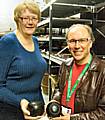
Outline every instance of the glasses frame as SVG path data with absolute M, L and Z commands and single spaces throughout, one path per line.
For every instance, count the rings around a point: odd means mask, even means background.
M 71 45 L 76 45 L 77 41 L 79 43 L 77 44 L 84 45 L 91 39 L 87 38 L 81 38 L 77 40 L 73 39 L 69 40 L 67 40 L 67 43 Z
M 26 22 L 26 23 L 31 21 L 34 22 L 35 22 L 39 19 L 37 18 L 33 16 L 34 17 L 30 17 L 26 16 L 28 17 L 18 17 L 23 21 L 21 22 Z

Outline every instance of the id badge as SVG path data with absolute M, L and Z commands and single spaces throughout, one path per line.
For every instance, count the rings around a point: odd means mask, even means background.
M 62 110 L 62 114 L 64 115 L 71 114 L 71 108 L 65 107 L 66 106 L 61 106 Z

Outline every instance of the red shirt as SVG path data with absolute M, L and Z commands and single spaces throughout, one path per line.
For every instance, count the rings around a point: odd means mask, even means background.
M 68 80 L 66 80 L 66 82 L 62 96 L 61 103 L 62 105 L 67 106 L 68 104 L 68 108 L 69 106 L 72 110 L 72 115 L 74 112 L 74 102 L 76 89 L 74 92 L 71 97 L 69 102 L 66 104 L 66 98 L 68 86 Z M 74 64 L 72 68 L 72 73 L 71 86 L 71 90 L 72 88 L 73 87 L 75 83 L 78 78 L 78 77 L 84 68 L 86 64 L 80 65 Z

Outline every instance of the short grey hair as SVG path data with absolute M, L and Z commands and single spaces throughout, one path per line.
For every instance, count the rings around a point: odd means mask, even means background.
M 90 26 L 89 25 L 81 24 L 74 24 L 72 25 L 71 25 L 66 34 L 66 39 L 68 39 L 68 35 L 71 30 L 75 27 L 81 27 L 85 28 L 88 32 L 91 38 L 92 42 L 96 41 L 95 40 L 95 36 L 94 38 L 93 32 Z

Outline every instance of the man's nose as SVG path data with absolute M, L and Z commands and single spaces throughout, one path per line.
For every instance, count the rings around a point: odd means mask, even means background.
M 80 47 L 79 41 L 77 39 L 75 42 L 75 46 L 76 48 Z

